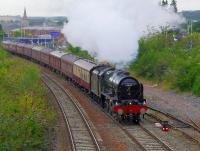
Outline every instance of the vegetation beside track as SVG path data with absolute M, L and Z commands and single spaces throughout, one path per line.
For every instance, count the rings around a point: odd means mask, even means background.
M 48 106 L 47 97 L 47 92 L 44 86 L 41 81 L 40 76 L 40 70 L 34 65 L 25 63 L 23 60 L 13 57 L 8 53 L 1 48 L 0 49 L 0 151 L 9 151 L 24 150 L 29 151 L 50 150 L 50 140 L 52 136 L 50 136 L 51 132 L 49 132 L 55 123 L 55 114 L 52 109 Z
M 142 38 L 139 42 L 140 51 L 137 59 L 135 63 L 130 66 L 130 71 L 145 79 L 155 81 L 164 85 L 168 87 L 176 89 L 180 91 L 187 92 L 191 92 L 196 95 L 200 95 L 200 33 L 195 33 L 188 35 L 181 39 L 175 42 L 173 34 L 176 34 L 172 32 L 166 33 L 162 33 L 154 33 Z
M 93 61 L 95 60 L 94 57 L 89 54 L 88 51 L 84 50 L 83 50 L 79 47 L 73 47 L 71 44 L 67 50 L 69 52 L 73 54 L 82 58 L 87 59 Z

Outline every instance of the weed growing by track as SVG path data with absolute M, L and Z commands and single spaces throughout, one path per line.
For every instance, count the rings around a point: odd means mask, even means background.
M 24 150 L 29 151 L 50 150 L 50 146 L 49 141 L 51 139 L 49 135 L 50 128 L 54 126 L 55 122 L 55 115 L 52 109 L 48 106 L 47 99 L 47 93 L 44 86 L 41 81 L 40 76 L 40 70 L 34 65 L 25 63 L 23 60 L 13 57 L 8 53 L 1 48 L 0 49 L 0 151 L 14 151 L 18 150 L 20 151 Z

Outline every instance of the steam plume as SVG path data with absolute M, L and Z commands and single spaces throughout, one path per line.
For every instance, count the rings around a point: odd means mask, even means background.
M 101 61 L 109 61 L 113 63 L 126 63 L 136 58 L 138 51 L 138 41 L 147 29 L 147 26 L 152 26 L 156 28 L 160 26 L 170 25 L 172 26 L 177 25 L 183 21 L 183 19 L 177 15 L 159 6 L 158 3 L 152 0 L 74 0 L 70 2 L 70 7 L 67 11 L 67 15 L 70 22 L 64 26 L 64 32 L 69 42 L 75 46 L 79 46 L 84 49 L 89 51 L 91 53 L 97 53 L 97 58 Z

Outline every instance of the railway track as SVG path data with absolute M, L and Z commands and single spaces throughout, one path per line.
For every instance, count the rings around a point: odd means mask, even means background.
M 118 123 L 118 121 L 116 121 L 116 119 L 107 112 L 104 109 L 100 108 L 109 118 L 113 120 L 113 122 L 117 124 L 122 131 L 134 142 L 138 144 L 140 148 L 144 151 L 174 151 L 172 146 L 169 145 L 165 142 L 156 136 L 149 130 L 141 124 L 137 125 L 126 125 L 126 123 Z M 99 104 L 95 102 L 90 98 L 91 102 L 92 103 L 98 106 L 99 106 Z
M 147 151 L 173 151 L 173 148 L 152 133 L 146 128 L 141 124 L 140 125 L 128 126 L 124 126 L 122 127 L 123 129 L 131 139 L 135 141 L 140 146 L 142 150 Z
M 59 84 L 51 78 L 45 74 L 42 74 L 42 79 L 47 86 L 52 92 L 56 98 L 57 102 L 59 105 L 65 119 L 68 129 L 70 136 L 73 151 L 101 151 L 101 149 L 97 139 L 96 140 L 95 134 L 92 129 L 89 123 L 87 118 L 77 103 L 72 96 L 65 91 L 60 84 Z
M 122 131 L 134 142 L 138 144 L 141 149 L 141 150 L 148 151 L 153 151 L 157 150 L 162 151 L 173 151 L 172 147 L 168 145 L 149 131 L 148 129 L 144 127 L 140 124 L 141 125 L 131 125 L 121 124 L 116 121 L 112 116 L 103 109 L 101 108 L 102 111 L 117 124 Z M 96 105 L 99 105 L 90 98 L 88 99 L 92 100 L 90 102 Z M 85 93 L 79 90 L 77 91 L 80 91 L 81 93 Z
M 49 77 L 47 75 L 43 74 L 42 76 L 43 80 L 53 93 L 55 96 L 62 111 L 66 121 L 67 126 L 69 131 L 72 144 L 73 151 L 84 150 L 88 150 L 86 151 L 93 150 L 101 150 L 97 140 L 85 116 L 82 111 L 77 104 L 74 100 L 72 96 L 65 91 L 60 85 Z M 158 150 L 163 151 L 167 150 L 172 151 L 173 149 L 161 140 L 158 138 L 147 129 L 140 125 L 128 126 L 124 126 L 120 124 L 124 132 L 133 140 L 138 143 L 138 144 L 143 150 L 147 151 L 151 151 Z M 176 128 L 188 128 L 189 124 L 185 123 L 181 123 L 181 121 L 177 120 L 176 120 L 171 117 L 172 124 L 172 126 L 175 122 Z
M 193 119 L 190 119 L 191 123 L 195 126 L 193 127 L 197 127 L 196 128 L 200 133 L 200 125 L 196 123 Z
M 138 144 L 143 151 L 174 151 L 172 146 L 168 145 L 167 142 L 164 141 L 159 138 L 155 135 L 147 128 L 140 123 L 139 125 L 129 125 L 126 123 L 119 123 L 108 113 L 103 110 L 107 116 L 109 116 L 121 129 L 121 130 L 125 132 L 130 139 Z
M 170 126 L 171 127 L 176 130 L 180 132 L 184 135 L 191 140 L 195 142 L 200 146 L 200 129 L 197 129 L 199 128 L 192 125 L 187 122 L 183 121 L 179 119 L 174 116 L 164 112 L 160 111 L 156 109 L 150 108 L 150 110 L 147 115 L 152 117 L 159 121 L 159 122 L 164 121 L 168 121 Z M 194 124 L 192 120 L 191 122 L 193 124 Z
M 192 127 L 191 125 L 186 122 L 181 120 L 177 118 L 176 117 L 164 112 L 158 110 L 153 108 L 149 108 L 149 110 L 147 114 L 153 117 L 158 119 L 159 120 L 164 121 L 168 121 L 170 125 L 171 126 L 175 128 L 185 128 Z
M 128 125 L 121 123 L 123 124 L 118 123 L 111 115 L 101 108 L 102 111 L 108 116 L 116 123 L 118 124 L 122 131 L 124 131 L 127 136 L 134 142 L 138 144 L 142 150 L 147 151 L 153 151 L 157 150 L 162 151 L 172 151 L 174 150 L 172 146 L 167 142 L 161 138 L 160 137 L 156 137 L 158 136 L 150 131 L 152 130 L 142 125 L 143 124 L 137 125 Z M 172 116 L 170 120 L 170 116 L 165 115 L 173 126 L 177 128 L 176 129 L 180 131 L 189 138 L 193 140 L 198 143 L 199 143 L 198 135 L 196 138 L 190 135 L 191 129 L 189 128 L 191 128 L 189 124 L 182 122 L 184 121 L 179 120 Z M 99 105 L 90 98 L 90 99 L 91 100 L 90 102 L 94 104 Z M 77 90 L 79 91 L 85 95 L 86 94 L 78 89 Z M 188 131 L 188 133 L 184 132 L 187 131 Z M 162 113 L 161 111 L 160 114 Z M 165 120 L 167 120 L 166 118 Z M 156 110 L 155 111 L 156 113 Z

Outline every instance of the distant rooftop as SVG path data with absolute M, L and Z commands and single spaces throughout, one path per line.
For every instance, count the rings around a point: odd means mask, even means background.
M 21 20 L 21 17 L 19 16 L 12 16 L 8 15 L 2 16 L 0 14 L 0 21 L 17 21 Z
M 23 27 L 22 30 L 24 29 L 27 30 L 44 30 L 42 31 L 48 30 L 46 31 L 50 30 L 54 30 L 57 31 L 61 30 L 61 28 L 55 27 L 48 27 L 38 26 L 34 26 L 32 27 Z M 11 31 L 17 31 L 22 29 L 19 28 L 18 29 L 14 29 Z
M 60 30 L 60 28 L 56 27 L 50 27 L 46 26 L 48 27 L 44 26 L 46 27 L 40 26 L 35 26 L 31 27 L 25 27 L 21 29 L 34 30 Z

